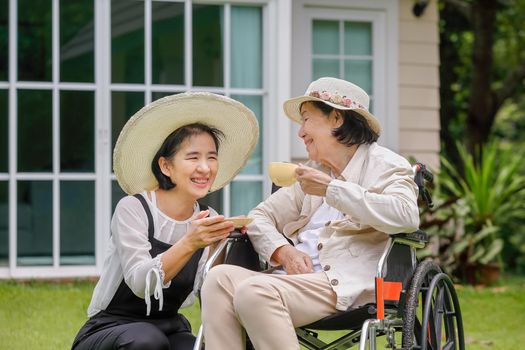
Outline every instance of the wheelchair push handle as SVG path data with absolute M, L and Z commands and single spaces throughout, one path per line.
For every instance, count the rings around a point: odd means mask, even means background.
M 416 171 L 416 175 L 419 171 L 423 177 L 425 181 L 432 182 L 433 182 L 434 175 L 432 173 L 424 164 L 420 163 L 416 163 L 417 170 Z
M 413 167 L 415 175 L 414 180 L 418 186 L 419 192 L 429 208 L 433 208 L 433 202 L 429 192 L 425 186 L 425 182 L 433 182 L 434 177 L 431 171 L 423 164 L 418 162 Z

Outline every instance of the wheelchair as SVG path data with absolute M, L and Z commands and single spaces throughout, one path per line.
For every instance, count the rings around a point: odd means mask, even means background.
M 392 235 L 378 263 L 375 279 L 376 302 L 336 313 L 308 325 L 296 328 L 296 334 L 300 343 L 304 348 L 314 350 L 340 350 L 347 349 L 359 344 L 359 350 L 375 350 L 378 346 L 377 341 L 378 337 L 384 336 L 385 347 L 392 349 L 451 350 L 455 349 L 464 350 L 464 333 L 459 301 L 451 278 L 432 260 L 417 261 L 416 251 L 426 246 L 429 238 L 425 232 L 419 230 L 412 233 L 403 233 Z M 221 254 L 225 251 L 225 263 L 234 264 L 258 271 L 262 270 L 259 258 L 247 236 L 234 231 L 228 240 L 222 242 L 210 258 L 205 267 L 205 275 Z M 428 206 L 432 208 L 432 200 L 425 186 L 425 182 L 432 182 L 433 175 L 422 163 L 416 163 L 414 167 L 415 181 L 419 188 L 420 196 Z M 344 331 L 346 334 L 328 343 L 318 338 L 318 331 Z M 201 324 L 193 350 L 204 349 L 203 329 Z M 252 349 L 251 344 L 247 344 L 247 349 Z

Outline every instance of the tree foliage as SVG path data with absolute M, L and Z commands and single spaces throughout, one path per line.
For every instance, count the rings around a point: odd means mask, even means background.
M 440 32 L 441 42 L 440 46 L 441 64 L 440 74 L 441 78 L 441 136 L 444 154 L 454 161 L 459 159 L 455 146 L 457 140 L 463 140 L 471 153 L 480 145 L 488 141 L 492 133 L 496 117 L 506 103 L 522 101 L 525 91 L 523 84 L 525 77 L 525 0 L 440 0 Z

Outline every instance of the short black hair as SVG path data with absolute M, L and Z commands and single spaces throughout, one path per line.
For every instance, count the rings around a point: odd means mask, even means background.
M 159 184 L 159 189 L 168 190 L 176 186 L 169 177 L 163 174 L 158 163 L 161 156 L 168 160 L 172 159 L 179 149 L 182 143 L 191 136 L 207 133 L 211 136 L 215 144 L 217 151 L 219 150 L 220 143 L 224 137 L 224 133 L 218 129 L 202 123 L 192 123 L 179 128 L 172 132 L 164 141 L 152 160 L 151 169 Z
M 358 113 L 352 110 L 343 110 L 337 109 L 337 110 L 343 118 L 343 123 L 340 127 L 333 129 L 332 134 L 340 143 L 348 146 L 364 144 L 370 144 L 377 141 L 380 135 L 372 129 L 366 119 Z M 328 104 L 318 101 L 307 101 L 306 103 L 312 103 L 315 107 L 319 109 L 327 116 L 336 109 Z

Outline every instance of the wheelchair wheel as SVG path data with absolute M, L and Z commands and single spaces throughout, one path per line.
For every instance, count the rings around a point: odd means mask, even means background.
M 438 265 L 430 260 L 426 260 L 419 264 L 412 279 L 405 308 L 403 320 L 402 340 L 403 348 L 408 349 L 434 350 L 439 349 L 455 349 L 464 350 L 464 339 L 462 319 L 458 299 L 451 279 L 443 273 Z

